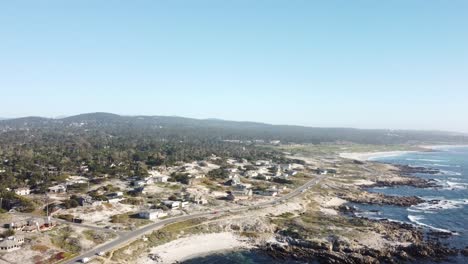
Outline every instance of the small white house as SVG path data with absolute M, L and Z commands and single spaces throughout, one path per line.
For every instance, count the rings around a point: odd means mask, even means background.
M 147 184 L 146 181 L 142 180 L 138 180 L 133 182 L 132 181 L 132 185 L 137 187 L 141 187 L 146 185 Z
M 67 191 L 66 186 L 62 185 L 55 185 L 57 186 L 53 186 L 48 188 L 48 192 L 53 193 L 63 193 Z
M 21 248 L 21 246 L 24 242 L 24 238 L 20 237 L 12 237 L 14 236 L 10 237 L 0 240 L 0 251 L 5 251 L 7 252 L 16 250 Z
M 281 169 L 286 171 L 287 170 L 291 170 L 292 169 L 292 165 L 290 164 L 281 164 L 280 167 Z
M 155 182 L 160 182 L 164 183 L 168 181 L 169 177 L 170 176 L 162 175 L 157 175 L 159 176 L 155 176 L 154 179 Z
M 260 174 L 256 171 L 250 170 L 251 171 L 246 171 L 244 174 L 244 176 L 248 178 L 252 177 L 256 177 Z
M 162 210 L 158 209 L 154 210 L 152 210 L 144 211 L 139 213 L 139 217 L 145 219 L 153 220 L 161 218 L 167 216 L 168 214 Z
M 25 187 L 21 188 L 14 189 L 15 194 L 18 195 L 22 196 L 29 195 L 31 191 L 29 188 Z
M 181 204 L 179 201 L 174 201 L 166 200 L 168 201 L 163 201 L 163 204 L 171 209 L 176 209 L 180 208 Z
M 115 197 L 117 198 L 108 198 L 107 202 L 108 200 L 108 204 L 109 203 L 113 204 L 118 203 L 124 199 L 120 197 Z

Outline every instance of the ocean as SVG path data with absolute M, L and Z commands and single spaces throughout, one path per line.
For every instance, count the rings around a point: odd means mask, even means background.
M 382 188 L 372 188 L 368 191 L 383 193 L 390 195 L 395 195 L 408 196 L 415 195 L 425 200 L 426 202 L 407 208 L 392 206 L 355 205 L 371 218 L 386 218 L 409 223 L 429 229 L 449 233 L 453 235 L 447 242 L 456 247 L 463 248 L 468 246 L 468 147 L 459 148 L 450 148 L 440 149 L 435 152 L 423 152 L 411 153 L 392 157 L 373 159 L 381 162 L 438 169 L 441 172 L 437 174 L 415 174 L 415 176 L 427 179 L 434 179 L 440 187 L 430 188 L 417 188 L 406 186 Z
M 400 156 L 384 157 L 373 160 L 381 162 L 439 169 L 441 173 L 435 174 L 415 174 L 415 176 L 427 179 L 434 179 L 441 187 L 431 188 L 416 188 L 407 186 L 376 188 L 370 188 L 369 191 L 383 193 L 390 195 L 410 196 L 415 195 L 421 197 L 425 202 L 408 208 L 395 206 L 364 205 L 351 203 L 361 211 L 357 214 L 363 217 L 378 219 L 387 219 L 412 224 L 423 228 L 428 231 L 432 230 L 445 232 L 451 235 L 441 241 L 451 247 L 464 248 L 468 246 L 468 147 L 461 148 L 445 148 L 432 152 L 421 152 L 404 154 Z M 232 252 L 217 254 L 185 261 L 186 264 L 206 264 L 229 263 L 237 264 L 290 263 L 302 263 L 293 261 L 287 262 L 275 260 L 256 252 L 245 251 L 241 252 Z M 468 263 L 468 258 L 459 256 L 453 259 L 448 263 Z
M 451 247 L 462 248 L 468 247 L 468 147 L 449 147 L 439 149 L 433 152 L 420 152 L 404 154 L 399 156 L 384 157 L 373 159 L 373 161 L 395 164 L 400 164 L 419 167 L 434 168 L 441 171 L 437 174 L 414 174 L 415 176 L 427 179 L 433 179 L 441 187 L 429 188 L 418 188 L 406 186 L 394 187 L 372 188 L 368 189 L 369 191 L 382 193 L 390 195 L 410 196 L 414 195 L 426 200 L 423 203 L 406 208 L 402 207 L 383 205 L 385 206 L 372 205 L 352 204 L 361 210 L 360 215 L 368 218 L 381 219 L 383 218 L 412 224 L 423 228 L 428 231 L 432 230 L 446 233 L 451 235 L 441 241 Z M 468 258 L 459 257 L 453 261 L 456 263 L 468 263 Z
M 254 251 L 240 251 L 236 252 L 231 252 L 219 253 L 203 257 L 199 257 L 182 262 L 184 264 L 227 264 L 225 263 L 234 264 L 305 264 L 308 262 L 300 262 L 292 260 L 287 261 L 283 260 L 277 260 L 267 255 L 260 252 Z

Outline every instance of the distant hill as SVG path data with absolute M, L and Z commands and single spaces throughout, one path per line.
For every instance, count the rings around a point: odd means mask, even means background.
M 285 143 L 289 142 L 296 143 L 315 143 L 343 141 L 348 142 L 373 144 L 438 143 L 456 144 L 461 143 L 468 143 L 468 135 L 461 133 L 438 131 L 393 130 L 375 129 L 331 128 L 279 125 L 275 125 L 253 122 L 242 122 L 213 119 L 198 119 L 169 116 L 124 116 L 108 113 L 89 113 L 58 119 L 54 119 L 38 117 L 28 117 L 4 120 L 0 121 L 0 128 L 4 130 L 38 129 L 58 131 L 62 130 L 73 131 L 94 131 L 103 131 L 110 134 L 117 135 L 121 133 L 142 133 L 163 138 L 174 137 L 186 140 L 197 139 L 226 140 L 241 140 L 245 141 L 262 140 L 268 141 L 273 140 L 280 140 Z

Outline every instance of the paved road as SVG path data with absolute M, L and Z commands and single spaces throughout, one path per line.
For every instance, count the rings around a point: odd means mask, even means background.
M 166 225 L 176 223 L 178 222 L 196 218 L 213 215 L 215 213 L 219 214 L 219 215 L 230 212 L 239 212 L 251 209 L 255 209 L 269 207 L 287 200 L 299 195 L 305 190 L 321 181 L 324 176 L 319 176 L 285 195 L 273 201 L 263 203 L 252 206 L 233 209 L 217 210 L 189 215 L 174 217 L 155 223 L 127 233 L 121 233 L 118 238 L 105 244 L 95 248 L 81 255 L 64 262 L 66 264 L 78 263 L 83 258 L 91 258 L 95 256 L 100 252 L 106 252 L 123 246 L 137 239 L 146 234 L 150 233 L 155 230 L 163 227 Z

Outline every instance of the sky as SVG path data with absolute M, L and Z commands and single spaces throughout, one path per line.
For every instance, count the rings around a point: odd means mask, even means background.
M 432 129 L 468 132 L 468 0 L 420 0 L 366 1 L 256 0 L 196 1 L 167 0 L 101 1 L 89 0 L 25 1 L 0 1 L 0 117 L 41 116 L 53 117 L 92 112 L 109 112 L 127 115 L 173 115 L 198 118 L 212 118 L 308 126 L 405 129 Z

